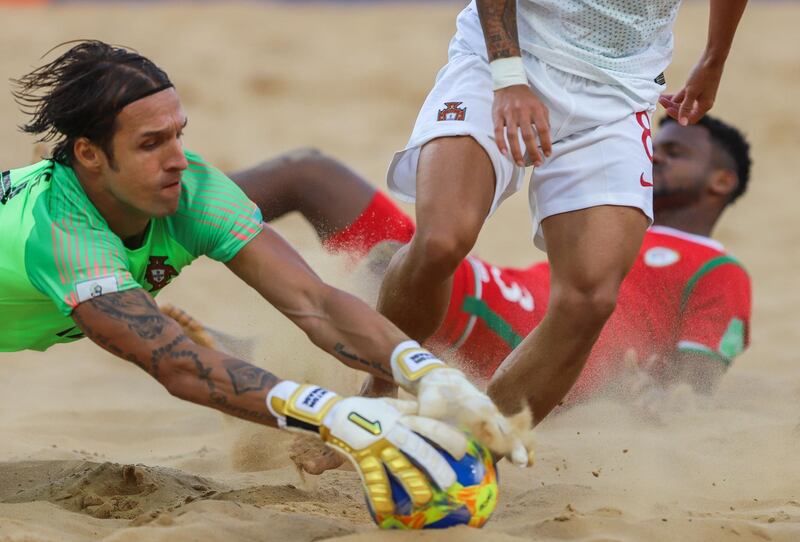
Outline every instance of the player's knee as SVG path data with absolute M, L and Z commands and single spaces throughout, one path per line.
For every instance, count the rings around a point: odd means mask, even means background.
M 565 287 L 554 289 L 551 304 L 551 310 L 556 314 L 562 316 L 577 327 L 586 328 L 601 328 L 616 308 L 617 293 L 615 289 L 597 286 L 599 287 Z
M 474 244 L 474 240 L 458 235 L 452 235 L 447 232 L 438 231 L 418 234 L 412 242 L 411 252 L 415 255 L 420 263 L 420 268 L 426 273 L 446 276 L 452 274 L 461 262 L 468 254 Z
M 331 174 L 343 167 L 342 163 L 316 148 L 309 147 L 293 150 L 285 155 L 285 167 L 290 170 L 295 181 L 296 190 L 300 191 L 317 188 L 322 189 L 333 184 L 342 184 L 341 178 Z
M 317 169 L 329 159 L 326 155 L 316 148 L 312 147 L 302 147 L 281 154 L 256 166 L 269 182 L 274 182 L 274 172 L 279 171 L 293 179 L 306 176 L 307 171 L 311 171 Z

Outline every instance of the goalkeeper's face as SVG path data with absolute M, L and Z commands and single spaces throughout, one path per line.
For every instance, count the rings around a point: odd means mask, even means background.
M 115 131 L 111 146 L 112 152 L 105 165 L 103 173 L 105 188 L 124 207 L 137 214 L 152 217 L 167 216 L 177 211 L 181 190 L 181 179 L 183 171 L 189 166 L 183 151 L 182 136 L 187 120 L 175 89 L 170 88 L 133 102 L 121 110 L 115 121 Z

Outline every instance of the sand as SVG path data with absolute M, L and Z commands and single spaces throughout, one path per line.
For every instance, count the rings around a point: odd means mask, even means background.
M 0 541 L 226 541 L 285 540 L 602 541 L 800 540 L 800 375 L 796 350 L 800 216 L 794 209 L 800 163 L 796 149 L 800 121 L 794 100 L 800 81 L 800 53 L 795 36 L 800 4 L 752 3 L 741 28 L 718 99 L 715 113 L 744 128 L 751 138 L 755 162 L 751 191 L 726 214 L 715 235 L 752 271 L 755 299 L 752 348 L 737 361 L 714 398 L 700 398 L 683 389 L 673 393 L 655 420 L 621 402 L 602 398 L 548 419 L 538 429 L 538 464 L 524 473 L 502 464 L 501 500 L 493 519 L 482 532 L 461 528 L 445 532 L 381 533 L 370 524 L 355 472 L 344 469 L 302 479 L 288 460 L 289 440 L 279 431 L 260 428 L 173 398 L 150 377 L 85 341 L 46 351 L 0 355 Z M 166 69 L 176 83 L 190 118 L 186 144 L 223 168 L 242 167 L 298 146 L 316 146 L 342 159 L 380 185 L 392 152 L 404 145 L 419 105 L 444 59 L 459 4 L 363 6 L 240 4 L 223 7 L 203 4 L 143 5 L 93 4 L 30 9 L 0 8 L 0 77 L 22 75 L 52 45 L 71 38 L 94 37 L 136 47 Z M 250 341 L 249 359 L 288 378 L 324 382 L 343 393 L 354 393 L 361 377 L 308 345 L 303 335 L 218 265 L 199 260 L 161 295 L 214 327 Z M 479 239 L 478 253 L 502 264 L 521 265 L 544 256 L 530 245 L 526 198 L 517 195 L 502 207 Z M 677 29 L 677 50 L 668 78 L 670 88 L 677 89 L 705 42 L 706 2 L 684 5 Z M 13 129 L 23 121 L 6 90 L 0 91 L 0 170 L 20 166 L 31 159 L 32 140 Z M 276 224 L 328 281 L 354 289 L 340 262 L 321 253 L 310 228 L 294 216 Z

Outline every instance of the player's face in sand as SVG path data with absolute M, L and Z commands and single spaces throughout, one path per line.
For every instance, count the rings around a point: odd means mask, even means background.
M 188 164 L 183 152 L 182 131 L 186 124 L 186 117 L 177 94 L 172 87 L 136 101 L 123 108 L 116 118 L 116 131 L 112 140 L 113 162 L 103 173 L 107 189 L 117 200 L 138 213 L 150 217 L 167 216 L 177 211 L 181 190 L 181 177 Z
M 659 209 L 691 205 L 700 199 L 704 194 L 713 169 L 712 161 L 713 147 L 708 131 L 703 126 L 691 126 L 683 127 L 675 122 L 668 122 L 660 128 L 654 139 L 654 208 Z

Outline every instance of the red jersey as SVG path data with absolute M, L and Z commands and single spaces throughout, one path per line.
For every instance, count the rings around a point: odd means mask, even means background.
M 749 343 L 749 325 L 751 309 L 751 285 L 746 270 L 714 240 L 667 227 L 652 226 L 646 234 L 639 255 L 620 289 L 616 309 L 604 328 L 577 383 L 570 393 L 572 399 L 584 397 L 611 380 L 620 368 L 626 351 L 634 350 L 640 361 L 655 359 L 654 370 L 659 373 L 677 350 L 709 355 L 727 366 Z M 473 376 L 488 379 L 507 355 L 542 319 L 546 311 L 550 286 L 549 267 L 545 261 L 523 269 L 497 267 L 470 255 L 456 270 L 450 302 L 444 322 L 429 342 L 433 347 L 442 348 L 458 357 Z M 382 240 L 409 241 L 413 233 L 413 221 L 379 192 L 362 216 L 343 232 L 348 232 L 338 241 L 360 255 Z M 381 223 L 370 233 L 359 232 L 371 222 Z M 370 241 L 358 243 L 354 248 L 353 239 Z
M 430 340 L 431 346 L 445 348 L 445 352 L 457 356 L 468 373 L 481 379 L 489 379 L 501 362 L 543 318 L 547 308 L 550 282 L 549 267 L 543 262 L 525 269 L 501 268 L 470 255 L 458 268 L 455 274 L 449 307 L 443 324 Z
M 692 352 L 710 356 L 726 366 L 749 345 L 749 332 L 751 308 L 751 286 L 749 277 L 739 262 L 725 252 L 721 244 L 709 238 L 662 226 L 653 226 L 648 231 L 633 267 L 621 287 L 616 308 L 600 336 L 572 394 L 578 396 L 589 393 L 605 382 L 619 367 L 626 350 L 634 350 L 640 363 L 653 359 L 655 364 L 649 370 L 663 374 L 668 370 L 667 364 L 675 352 Z

